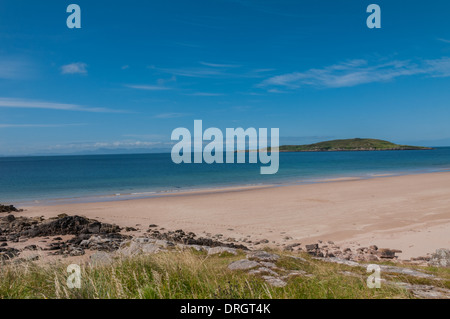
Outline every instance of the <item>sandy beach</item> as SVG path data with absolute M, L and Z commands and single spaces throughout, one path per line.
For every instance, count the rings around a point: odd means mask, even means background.
M 357 246 L 376 245 L 380 247 L 399 249 L 404 252 L 398 255 L 403 259 L 425 255 L 439 248 L 450 247 L 450 172 L 388 177 L 379 177 L 361 180 L 341 180 L 316 184 L 230 189 L 169 195 L 153 198 L 118 201 L 26 207 L 23 216 L 36 216 L 53 217 L 59 214 L 80 215 L 121 226 L 137 227 L 144 233 L 151 223 L 168 230 L 182 229 L 201 235 L 212 234 L 222 234 L 224 238 L 247 239 L 254 242 L 265 239 L 269 241 L 268 245 L 280 247 L 294 243 L 308 244 L 321 240 L 326 241 L 330 240 L 342 245 Z

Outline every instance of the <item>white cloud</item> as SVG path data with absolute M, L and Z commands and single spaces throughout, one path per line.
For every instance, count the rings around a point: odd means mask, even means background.
M 138 141 L 114 141 L 110 142 L 81 142 L 75 143 L 59 144 L 48 147 L 47 150 L 55 151 L 58 150 L 72 151 L 77 150 L 81 151 L 82 150 L 94 150 L 100 148 L 107 149 L 128 148 L 130 149 L 146 147 L 150 147 L 165 144 L 160 142 Z
M 32 76 L 35 72 L 34 68 L 27 60 L 22 58 L 10 57 L 0 56 L 0 79 L 19 79 L 26 78 Z
M 262 82 L 259 87 L 283 87 L 289 89 L 295 89 L 308 86 L 328 88 L 350 87 L 363 84 L 377 82 L 385 82 L 393 80 L 399 77 L 417 75 L 425 75 L 433 77 L 445 77 L 450 76 L 450 57 L 444 57 L 440 59 L 428 60 L 424 60 L 414 63 L 408 60 L 402 61 L 398 60 L 385 63 L 370 64 L 367 60 L 352 60 L 342 63 L 333 65 L 320 69 L 311 69 L 304 72 L 296 72 L 284 74 L 272 77 Z
M 445 43 L 450 43 L 450 40 L 442 38 L 438 38 L 437 40 Z
M 220 77 L 227 76 L 228 74 L 215 68 L 194 67 L 192 68 L 166 69 L 162 68 L 163 69 L 158 69 L 159 71 L 167 73 L 178 76 L 188 77 L 201 78 Z
M 240 65 L 232 64 L 221 64 L 205 62 L 199 62 L 200 64 L 211 67 L 222 68 L 234 68 L 241 67 Z
M 178 118 L 188 116 L 191 114 L 183 113 L 163 113 L 161 114 L 155 115 L 154 118 L 163 119 Z
M 201 92 L 198 92 L 189 94 L 186 95 L 192 96 L 196 96 L 211 97 L 217 96 L 221 96 L 225 95 L 221 93 L 217 93 Z
M 80 62 L 76 62 L 78 63 L 73 63 L 61 66 L 61 73 L 64 74 L 87 74 L 87 64 Z
M 169 90 L 173 89 L 168 87 L 157 85 L 125 85 L 126 87 L 134 89 L 152 91 L 159 91 Z
M 0 108 L 17 108 L 40 109 L 62 110 L 65 111 L 80 111 L 84 112 L 107 113 L 123 113 L 126 111 L 107 109 L 109 108 L 99 108 L 101 107 L 94 108 L 82 106 L 74 104 L 57 103 L 41 101 L 28 100 L 24 99 L 8 98 L 0 98 Z
M 0 128 L 54 128 L 63 127 L 78 126 L 82 126 L 87 124 L 0 124 Z
M 241 65 L 233 64 L 223 64 L 204 62 L 198 62 L 200 66 L 187 67 L 171 68 L 158 68 L 154 66 L 149 66 L 150 69 L 155 70 L 159 72 L 166 73 L 176 76 L 194 78 L 217 78 L 221 79 L 234 78 L 255 78 L 267 76 L 262 73 L 273 71 L 273 69 L 248 69 Z

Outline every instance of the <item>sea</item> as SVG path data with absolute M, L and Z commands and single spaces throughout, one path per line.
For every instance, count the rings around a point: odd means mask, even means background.
M 320 183 L 343 178 L 359 178 L 363 179 L 388 176 L 450 171 L 450 147 L 442 147 L 431 150 L 397 151 L 314 152 L 292 153 L 280 153 L 279 172 L 274 175 L 260 175 L 261 164 L 173 164 L 170 154 L 91 155 L 84 156 L 0 157 L 0 203 L 22 205 L 45 205 L 54 203 L 123 200 L 159 196 L 170 193 L 240 186 L 251 186 L 270 185 L 279 186 L 297 184 Z

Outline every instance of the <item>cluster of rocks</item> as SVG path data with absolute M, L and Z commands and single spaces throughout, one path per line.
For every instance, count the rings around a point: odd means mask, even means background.
M 275 287 L 285 287 L 287 284 L 286 280 L 291 277 L 296 276 L 312 277 L 312 275 L 300 270 L 292 271 L 279 267 L 275 264 L 281 256 L 264 251 L 252 251 L 247 254 L 246 259 L 235 261 L 228 265 L 228 269 L 235 271 L 247 271 L 249 275 L 260 275 L 265 281 L 268 284 Z M 291 257 L 302 261 L 303 262 L 308 262 L 304 259 L 299 257 Z
M 225 243 L 211 238 L 199 237 L 193 232 L 189 232 L 187 233 L 182 230 L 171 231 L 165 232 L 161 232 L 151 227 L 147 232 L 150 237 L 161 240 L 165 240 L 186 245 L 192 245 L 214 247 L 229 247 L 231 248 L 247 250 L 248 248 L 241 244 L 229 243 Z
M 0 247 L 0 261 L 9 260 L 14 258 L 18 256 L 20 252 L 18 249 L 7 247 L 9 248 Z
M 113 251 L 118 249 L 123 241 L 131 237 L 120 234 L 121 228 L 116 225 L 102 223 L 94 220 L 79 216 L 68 216 L 64 214 L 52 219 L 46 220 L 42 217 L 16 217 L 13 215 L 8 215 L 0 219 L 0 260 L 6 260 L 14 258 L 20 255 L 21 251 L 20 249 L 8 247 L 8 243 L 20 243 L 25 242 L 33 238 L 40 238 L 42 243 L 46 243 L 45 247 L 38 247 L 36 244 L 27 246 L 21 250 L 34 250 L 47 251 L 52 255 L 75 256 L 80 256 L 85 254 L 85 249 L 108 251 Z M 68 235 L 74 236 L 69 239 L 64 241 L 61 237 L 54 237 L 51 243 L 47 243 L 52 236 L 65 236 Z
M 215 239 L 200 237 L 191 232 L 187 233 L 182 230 L 170 231 L 156 230 L 157 225 L 150 225 L 145 237 L 135 237 L 121 233 L 122 229 L 118 226 L 79 216 L 69 216 L 62 214 L 57 217 L 46 220 L 42 217 L 17 217 L 10 215 L 0 218 L 0 260 L 10 260 L 20 255 L 22 251 L 28 250 L 46 252 L 50 255 L 69 256 L 84 256 L 87 250 L 108 253 L 116 252 L 127 255 L 133 255 L 139 253 L 150 253 L 162 251 L 171 247 L 186 248 L 193 248 L 197 250 L 204 250 L 211 254 L 222 253 L 226 252 L 236 254 L 236 249 L 249 250 L 245 245 L 230 243 L 225 243 Z M 42 245 L 29 245 L 22 249 L 8 247 L 8 243 L 23 243 L 33 238 L 39 238 Z M 136 228 L 127 227 L 126 232 L 138 231 Z M 59 236 L 68 237 L 64 239 Z
M 440 282 L 442 279 L 434 275 L 412 269 L 386 265 L 379 265 L 381 273 L 388 279 L 382 278 L 381 283 L 385 285 L 395 286 L 410 291 L 415 297 L 423 299 L 450 299 L 450 289 L 444 288 L 437 285 L 433 285 L 413 284 L 405 282 L 389 280 L 392 275 L 404 275 L 420 279 L 426 279 L 430 281 Z M 363 267 L 364 265 L 351 261 L 334 257 L 323 258 L 317 257 L 313 258 L 326 262 L 341 264 L 352 267 Z M 358 277 L 365 280 L 367 277 L 363 276 L 360 274 L 349 271 L 341 271 L 340 273 L 347 276 Z
M 12 205 L 4 205 L 0 204 L 0 213 L 7 213 L 20 212 L 24 210 L 18 209 Z
M 341 259 L 359 262 L 373 262 L 383 260 L 394 260 L 398 258 L 397 253 L 401 253 L 401 250 L 383 248 L 381 249 L 374 245 L 367 247 L 349 248 L 351 247 L 340 247 L 331 241 L 325 242 L 319 240 L 316 244 L 309 244 L 302 247 L 300 243 L 291 244 L 285 247 L 285 250 L 290 251 L 305 251 L 310 255 L 314 257 L 329 258 L 337 257 Z
M 450 268 L 450 250 L 448 249 L 437 249 L 435 253 L 432 255 L 428 261 L 429 266 L 441 267 Z

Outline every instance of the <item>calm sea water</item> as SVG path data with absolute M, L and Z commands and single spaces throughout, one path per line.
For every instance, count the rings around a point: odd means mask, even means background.
M 382 174 L 411 174 L 425 172 L 450 170 L 450 148 L 439 148 L 429 151 L 340 152 L 294 153 L 280 153 L 280 169 L 277 175 L 260 175 L 260 164 L 173 164 L 169 154 L 111 155 L 87 156 L 69 156 L 0 158 L 0 202 L 5 203 L 47 202 L 53 199 L 70 199 L 81 198 L 88 201 L 89 198 L 102 199 L 136 197 L 152 196 L 162 192 L 240 185 L 300 183 L 316 182 L 324 179 L 344 177 L 358 177 L 367 178 Z

